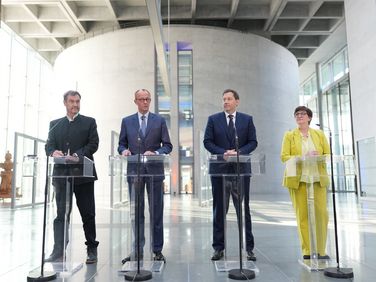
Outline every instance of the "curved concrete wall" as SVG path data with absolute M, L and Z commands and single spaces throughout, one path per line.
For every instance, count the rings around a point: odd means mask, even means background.
M 201 134 L 204 130 L 208 115 L 222 110 L 221 94 L 225 88 L 233 88 L 239 92 L 241 104 L 238 110 L 253 115 L 259 142 L 258 152 L 264 152 L 267 156 L 267 172 L 265 176 L 254 178 L 253 192 L 282 192 L 281 181 L 283 168 L 278 157 L 284 130 L 295 127 L 292 112 L 298 101 L 298 66 L 295 57 L 284 48 L 262 37 L 223 29 L 192 26 L 171 26 L 168 33 L 171 50 L 171 61 L 174 65 L 173 49 L 177 41 L 191 42 L 193 47 L 193 81 L 195 160 L 195 175 L 199 176 L 200 168 L 198 163 L 201 143 Z M 155 92 L 154 67 L 155 58 L 152 34 L 149 27 L 141 27 L 121 30 L 92 38 L 75 45 L 62 52 L 57 59 L 55 65 L 58 101 L 61 105 L 61 94 L 68 88 L 78 89 L 82 95 L 81 113 L 94 116 L 97 120 L 100 137 L 100 148 L 95 157 L 101 181 L 98 186 L 102 187 L 104 195 L 108 194 L 107 158 L 110 153 L 110 130 L 120 131 L 121 117 L 134 113 L 137 109 L 133 102 L 133 94 L 136 89 L 145 88 Z M 172 102 L 176 100 L 177 86 L 174 68 L 172 68 Z M 177 132 L 171 132 L 177 150 Z M 198 176 L 195 185 L 199 185 Z M 151 110 L 155 106 L 152 101 Z M 177 117 L 172 116 L 172 121 Z

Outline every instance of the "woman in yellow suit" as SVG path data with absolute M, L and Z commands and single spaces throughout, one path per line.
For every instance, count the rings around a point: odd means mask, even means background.
M 303 255 L 303 259 L 310 259 L 310 248 L 309 229 L 307 200 L 307 182 L 314 182 L 314 199 L 318 258 L 325 259 L 329 258 L 326 254 L 325 250 L 326 244 L 328 219 L 327 204 L 327 188 L 329 185 L 329 178 L 327 174 L 325 161 L 317 164 L 314 168 L 305 166 L 298 162 L 296 164 L 295 175 L 287 172 L 287 166 L 284 174 L 283 185 L 288 188 L 295 211 L 297 220 L 298 231 Z M 309 127 L 313 114 L 311 110 L 304 106 L 298 106 L 293 113 L 298 127 L 296 129 L 286 132 L 283 139 L 281 154 L 281 158 L 282 162 L 286 162 L 292 158 L 291 162 L 295 162 L 295 157 L 322 155 L 330 155 L 330 148 L 328 142 L 322 130 L 316 130 Z

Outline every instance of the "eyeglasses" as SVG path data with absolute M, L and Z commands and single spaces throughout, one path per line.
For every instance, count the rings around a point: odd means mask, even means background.
M 307 112 L 297 112 L 293 115 L 296 117 L 299 116 L 303 116 L 307 115 Z
M 138 98 L 135 100 L 142 102 L 148 102 L 148 104 L 151 100 L 151 98 Z

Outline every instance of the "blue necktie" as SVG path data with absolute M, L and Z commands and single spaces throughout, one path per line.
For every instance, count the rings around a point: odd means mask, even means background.
M 144 136 L 145 136 L 146 128 L 146 117 L 147 116 L 143 115 L 141 117 L 142 122 L 141 120 L 141 131 L 143 135 Z

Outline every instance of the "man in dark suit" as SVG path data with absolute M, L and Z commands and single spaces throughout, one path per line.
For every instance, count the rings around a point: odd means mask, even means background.
M 213 241 L 212 246 L 214 250 L 211 260 L 220 260 L 224 255 L 225 242 L 224 229 L 225 217 L 228 210 L 230 192 L 237 212 L 238 212 L 240 203 L 237 191 L 236 177 L 225 177 L 225 182 L 221 175 L 226 174 L 232 174 L 236 175 L 236 164 L 232 163 L 224 163 L 229 157 L 237 155 L 235 144 L 235 138 L 237 135 L 239 148 L 239 155 L 246 155 L 251 153 L 257 146 L 256 132 L 252 117 L 244 113 L 236 112 L 236 109 L 239 104 L 239 96 L 237 92 L 231 89 L 228 89 L 223 92 L 223 104 L 224 112 L 217 113 L 213 115 L 209 116 L 204 137 L 204 146 L 212 155 L 221 155 L 223 162 L 210 163 L 209 171 L 211 175 L 213 202 Z M 244 209 L 247 259 L 255 262 L 256 258 L 253 252 L 254 246 L 254 241 L 249 204 L 249 194 L 250 176 L 241 176 L 240 179 L 239 187 L 243 187 L 244 203 Z M 244 164 L 240 167 L 242 173 L 250 173 L 250 165 Z
M 95 208 L 94 189 L 94 182 L 97 178 L 95 167 L 93 169 L 94 177 L 88 178 L 81 177 L 68 180 L 68 192 L 66 180 L 61 178 L 54 178 L 53 183 L 55 192 L 57 211 L 57 216 L 54 221 L 54 246 L 52 254 L 44 261 L 51 262 L 62 261 L 65 251 L 66 244 L 68 243 L 67 233 L 66 231 L 64 243 L 64 234 L 65 216 L 69 224 L 72 205 L 72 197 L 74 192 L 76 199 L 76 203 L 81 216 L 86 240 L 87 252 L 86 264 L 97 263 L 97 247 L 99 243 L 96 239 Z M 94 160 L 92 155 L 98 150 L 99 139 L 97 131 L 96 119 L 79 114 L 81 95 L 76 91 L 69 91 L 64 94 L 64 103 L 67 113 L 65 117 L 50 122 L 50 128 L 46 145 L 46 154 L 58 159 L 62 157 L 70 158 L 72 162 L 78 161 L 84 157 Z M 55 165 L 54 170 L 54 175 L 61 174 L 66 174 L 63 170 L 65 166 Z
M 149 112 L 151 99 L 151 95 L 149 91 L 145 89 L 140 89 L 135 92 L 135 97 L 134 101 L 138 108 L 138 113 L 123 118 L 120 133 L 118 151 L 120 155 L 127 156 L 142 154 L 146 156 L 151 155 L 169 154 L 172 150 L 172 146 L 169 135 L 165 119 L 159 115 Z M 131 260 L 136 259 L 138 255 L 143 259 L 143 248 L 145 244 L 144 229 L 144 190 L 145 184 L 148 194 L 149 212 L 151 217 L 152 227 L 152 240 L 151 244 L 154 255 L 154 260 L 165 261 L 165 258 L 162 253 L 163 243 L 163 190 L 164 170 L 163 163 L 159 162 L 145 162 L 140 165 L 140 174 L 154 176 L 152 177 L 141 177 L 140 182 L 137 182 L 137 157 L 132 162 L 129 156 L 127 169 L 129 193 L 131 198 L 134 198 L 135 189 L 139 189 L 140 194 L 140 223 L 140 232 L 139 236 L 140 242 L 140 254 L 137 253 L 135 241 L 133 244 L 133 250 L 131 254 L 122 261 L 124 263 Z M 134 229 L 134 224 L 132 221 L 132 226 Z

